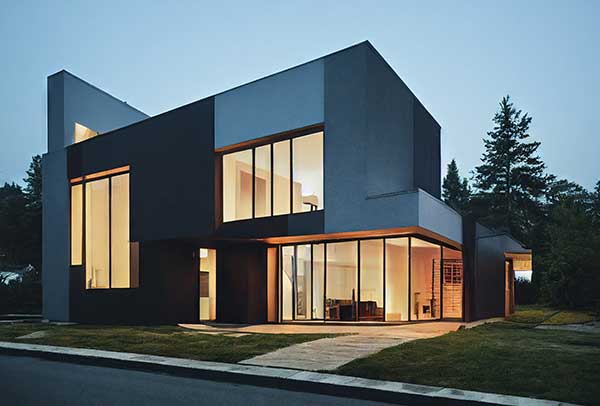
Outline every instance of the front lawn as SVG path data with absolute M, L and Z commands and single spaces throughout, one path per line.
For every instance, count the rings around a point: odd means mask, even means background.
M 386 349 L 369 357 L 356 360 L 341 367 L 337 372 L 346 375 L 464 389 L 550 399 L 586 404 L 600 404 L 600 334 L 567 331 L 534 329 L 532 325 L 508 322 L 499 322 L 450 333 L 436 338 L 419 340 Z
M 221 335 L 211 335 L 175 326 L 157 326 L 153 327 L 131 326 L 91 326 L 81 325 L 61 326 L 23 323 L 0 326 L 0 341 L 10 341 L 15 342 L 85 348 L 146 354 L 210 361 L 227 362 L 234 363 L 290 345 L 332 336 L 319 334 L 251 334 L 240 337 Z M 41 338 L 17 339 L 17 337 L 43 330 L 47 335 Z

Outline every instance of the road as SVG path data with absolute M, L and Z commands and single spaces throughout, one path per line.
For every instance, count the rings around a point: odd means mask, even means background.
M 50 405 L 125 405 L 129 406 L 174 405 L 243 405 L 247 406 L 272 405 L 283 405 L 287 406 L 304 405 L 350 406 L 355 405 L 383 405 L 379 403 L 316 394 L 288 391 L 277 389 L 173 376 L 165 374 L 45 360 L 31 357 L 0 355 L 0 402 L 3 406 Z

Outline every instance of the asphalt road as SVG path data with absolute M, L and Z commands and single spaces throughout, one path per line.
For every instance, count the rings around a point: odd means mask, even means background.
M 173 376 L 164 374 L 123 369 L 58 362 L 29 357 L 0 355 L 0 402 L 2 406 L 23 405 L 116 405 L 139 406 L 164 405 L 243 405 L 248 406 L 271 405 L 283 405 L 287 406 L 304 405 L 350 406 L 355 405 L 383 405 L 379 403 L 316 394 L 306 393 Z

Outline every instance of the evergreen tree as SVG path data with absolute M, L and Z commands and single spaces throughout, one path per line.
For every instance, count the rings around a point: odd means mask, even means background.
M 545 165 L 536 154 L 540 142 L 526 142 L 530 136 L 528 130 L 532 119 L 528 114 L 516 109 L 507 95 L 500 103 L 500 108 L 493 118 L 494 128 L 487 133 L 489 139 L 484 139 L 485 151 L 482 158 L 482 164 L 476 168 L 475 185 L 478 190 L 476 197 L 479 207 L 485 207 L 477 213 L 481 221 L 490 226 L 507 231 L 524 242 L 528 241 L 527 231 L 534 223 L 541 210 L 541 200 L 545 193 L 549 179 L 544 173 Z
M 24 180 L 25 184 L 24 195 L 26 202 L 24 217 L 24 227 L 27 231 L 26 251 L 27 253 L 25 260 L 29 264 L 33 265 L 37 273 L 41 272 L 42 248 L 42 188 L 41 159 L 41 155 L 34 155 L 28 169 L 26 172 L 27 176 Z
M 455 159 L 452 159 L 447 168 L 447 173 L 443 180 L 442 189 L 442 195 L 445 202 L 456 210 L 462 213 L 465 213 L 468 207 L 471 192 L 467 178 L 460 179 L 459 171 Z
M 591 205 L 590 209 L 592 220 L 595 226 L 600 226 L 600 181 L 598 181 L 593 192 L 591 194 Z

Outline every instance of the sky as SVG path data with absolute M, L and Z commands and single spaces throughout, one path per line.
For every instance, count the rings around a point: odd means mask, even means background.
M 372 43 L 442 126 L 442 174 L 451 158 L 456 158 L 462 176 L 467 176 L 479 162 L 484 149 L 482 139 L 492 127 L 492 119 L 501 98 L 509 93 L 516 106 L 533 117 L 530 132 L 533 140 L 542 141 L 538 151 L 551 174 L 574 181 L 589 189 L 600 179 L 600 104 L 597 97 L 600 93 L 600 1 L 425 1 L 421 2 L 389 1 L 363 2 L 351 1 L 172 1 L 24 1 L 3 1 L 0 12 L 0 182 L 21 182 L 32 156 L 46 152 L 46 77 L 64 68 L 151 116 L 366 40 Z

